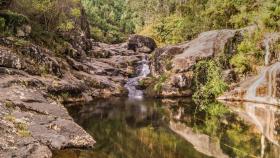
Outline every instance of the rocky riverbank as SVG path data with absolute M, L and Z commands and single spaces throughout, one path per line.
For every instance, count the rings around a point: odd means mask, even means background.
M 66 51 L 63 57 L 54 56 L 54 52 L 30 42 L 22 42 L 23 39 L 16 37 L 5 37 L 0 39 L 0 72 L 1 76 L 0 87 L 0 102 L 1 114 L 0 131 L 1 135 L 0 142 L 0 149 L 1 157 L 52 157 L 51 150 L 56 150 L 68 148 L 92 148 L 95 142 L 92 137 L 88 134 L 72 120 L 63 104 L 68 103 L 87 102 L 97 98 L 104 98 L 116 96 L 127 96 L 127 91 L 124 86 L 130 76 L 134 76 L 134 69 L 144 54 L 151 53 L 156 45 L 149 46 L 151 39 L 140 36 L 132 36 L 128 42 L 123 44 L 111 45 L 95 42 L 80 35 L 78 42 L 75 39 Z

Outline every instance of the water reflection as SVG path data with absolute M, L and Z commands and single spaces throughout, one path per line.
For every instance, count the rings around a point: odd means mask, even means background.
M 276 157 L 280 157 L 280 145 L 279 147 L 280 139 L 280 108 L 275 106 L 263 104 L 260 104 L 247 102 L 242 104 L 240 107 L 240 103 L 226 103 L 228 106 L 230 108 L 239 115 L 242 119 L 256 128 L 257 132 L 259 132 L 262 134 L 262 138 L 261 142 L 262 148 L 261 157 L 268 157 L 266 154 L 267 153 L 266 148 L 272 148 L 269 157 Z
M 95 138 L 97 142 L 94 150 L 90 151 L 79 151 L 69 150 L 56 152 L 55 158 L 69 157 L 69 155 L 73 155 L 73 157 L 86 158 L 167 158 L 206 158 L 208 157 L 195 150 L 191 144 L 171 131 L 166 123 L 168 120 L 168 116 L 160 100 L 130 100 L 119 98 L 107 100 L 96 100 L 92 105 L 77 106 L 70 108 L 69 111 L 75 119 L 75 121 L 79 124 Z
M 219 103 L 211 103 L 208 108 L 202 111 L 188 99 L 180 99 L 172 100 L 168 99 L 158 100 L 133 100 L 122 98 L 115 98 L 107 100 L 98 100 L 88 105 L 70 107 L 69 111 L 77 123 L 79 124 L 95 138 L 97 142 L 96 148 L 90 151 L 73 150 L 55 151 L 55 158 L 92 158 L 176 158 L 192 158 L 215 157 L 221 158 L 234 157 L 253 157 L 278 158 L 280 154 L 279 143 L 279 131 L 280 124 L 279 111 L 276 107 L 253 104 L 226 103 L 226 105 Z

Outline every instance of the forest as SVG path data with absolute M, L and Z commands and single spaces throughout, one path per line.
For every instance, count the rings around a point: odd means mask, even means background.
M 145 0 L 141 1 L 127 0 L 108 1 L 96 0 L 84 0 L 83 3 L 90 19 L 92 33 L 98 38 L 110 36 L 110 34 L 122 37 L 132 33 L 138 33 L 151 36 L 161 45 L 178 43 L 192 39 L 201 32 L 218 29 L 237 29 L 253 25 L 258 25 L 262 30 L 279 31 L 279 1 L 275 0 Z M 120 42 L 114 39 L 109 38 L 107 42 Z M 108 35 L 104 34 L 106 31 Z

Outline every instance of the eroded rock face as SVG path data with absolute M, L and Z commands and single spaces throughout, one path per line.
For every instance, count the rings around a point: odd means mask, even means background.
M 0 126 L 3 128 L 0 128 L 0 157 L 23 157 L 50 158 L 52 154 L 51 150 L 57 150 L 65 148 L 72 148 L 93 147 L 95 142 L 92 137 L 88 134 L 72 120 L 64 106 L 52 99 L 48 97 L 44 90 L 38 89 L 51 84 L 46 80 L 44 78 L 31 76 L 27 74 L 21 73 L 18 70 L 6 68 L 1 68 L 13 73 L 5 73 L 5 71 L 1 71 L 0 92 Z
M 173 66 L 172 71 L 177 72 L 185 72 L 189 70 L 197 61 L 209 58 L 213 58 L 224 53 L 233 53 L 232 50 L 228 50 L 232 47 L 231 41 L 236 35 L 237 30 L 219 30 L 217 31 L 211 31 L 202 33 L 195 39 L 186 44 L 183 53 L 181 53 L 177 55 L 176 54 L 172 60 L 172 62 Z
M 151 59 L 151 68 L 153 76 L 159 79 L 152 82 L 155 86 L 161 84 L 160 88 L 154 87 L 147 90 L 150 95 L 152 90 L 157 88 L 156 96 L 165 97 L 173 97 L 192 96 L 192 89 L 193 71 L 195 64 L 202 60 L 209 59 L 217 59 L 221 56 L 226 55 L 230 56 L 235 53 L 236 45 L 238 42 L 240 35 L 240 30 L 216 30 L 202 33 L 196 38 L 191 41 L 187 42 L 177 45 L 173 45 L 162 48 L 156 49 Z M 234 80 L 236 79 L 232 71 L 229 70 L 224 72 L 224 76 L 226 80 Z M 164 77 L 164 81 L 160 78 Z

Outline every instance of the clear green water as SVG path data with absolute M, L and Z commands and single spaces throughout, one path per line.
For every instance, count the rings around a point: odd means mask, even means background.
M 54 152 L 54 158 L 193 158 L 222 157 L 253 157 L 276 158 L 280 157 L 280 148 L 278 145 L 280 129 L 280 113 L 278 108 L 271 108 L 264 105 L 256 106 L 257 105 L 228 104 L 214 103 L 202 112 L 188 99 L 160 100 L 150 99 L 146 99 L 142 101 L 123 98 L 113 98 L 115 99 L 97 100 L 87 105 L 77 106 L 73 106 L 69 108 L 69 112 L 78 124 L 82 126 L 88 133 L 92 135 L 97 142 L 94 149 L 90 150 L 78 150 L 70 149 Z

